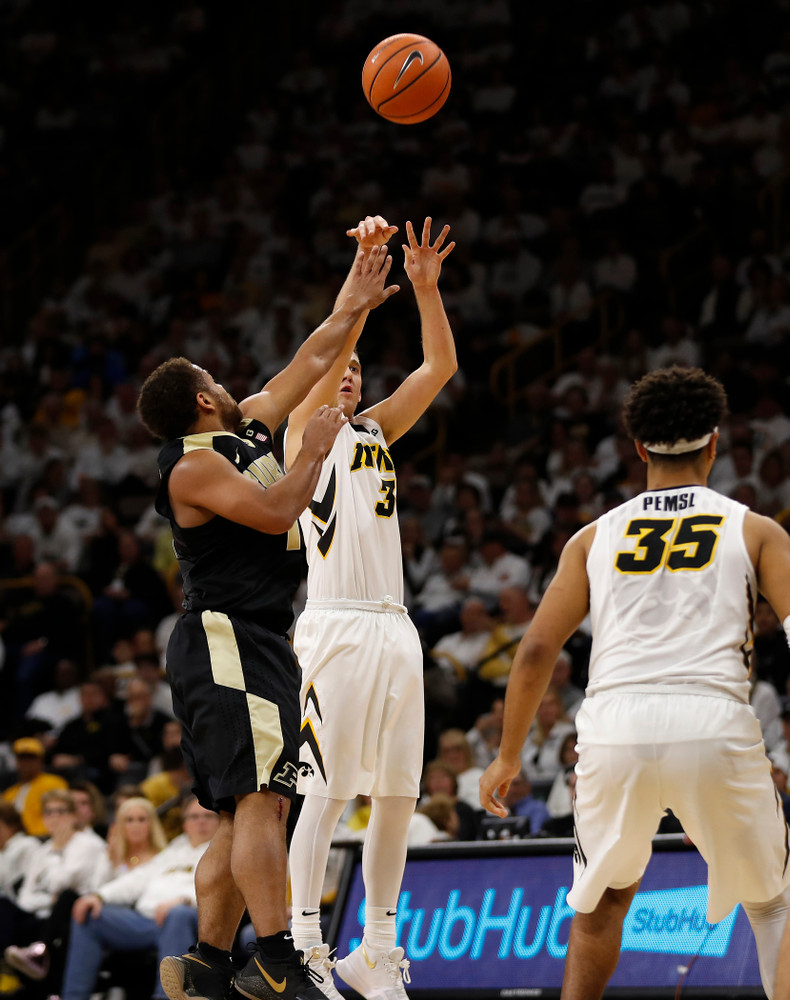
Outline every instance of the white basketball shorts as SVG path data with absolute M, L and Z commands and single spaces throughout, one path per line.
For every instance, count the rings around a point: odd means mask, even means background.
M 401 605 L 309 600 L 297 623 L 293 645 L 302 671 L 301 698 L 302 710 L 299 793 L 347 800 L 356 795 L 418 797 L 423 757 L 424 714 L 423 655 L 417 631 Z
M 576 717 L 579 757 L 576 769 L 574 883 L 567 902 L 579 912 L 592 912 L 607 887 L 626 888 L 641 879 L 651 854 L 651 842 L 665 809 L 671 809 L 708 865 L 708 921 L 719 922 L 739 902 L 764 902 L 774 898 L 790 883 L 788 830 L 770 771 L 758 721 L 749 705 L 722 697 L 691 694 L 637 693 L 602 693 L 586 700 Z

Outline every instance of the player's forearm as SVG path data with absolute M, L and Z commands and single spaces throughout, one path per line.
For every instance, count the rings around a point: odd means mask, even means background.
M 444 307 L 438 287 L 434 285 L 414 288 L 421 321 L 424 361 L 429 367 L 446 381 L 457 371 L 457 359 L 454 338 Z
M 502 760 L 515 761 L 519 758 L 528 733 L 549 683 L 557 655 L 547 648 L 534 644 L 525 637 L 514 658 L 506 693 L 502 736 L 498 752 Z
M 317 454 L 302 448 L 285 476 L 267 489 L 265 493 L 265 527 L 260 528 L 267 533 L 281 533 L 289 530 L 310 502 L 318 482 L 324 458 L 323 454 Z
M 357 325 L 360 327 L 369 310 L 363 309 L 356 299 L 348 297 L 342 302 L 333 311 L 300 347 L 295 356 L 299 363 L 310 368 L 316 377 L 320 377 L 327 372 L 340 354 Z

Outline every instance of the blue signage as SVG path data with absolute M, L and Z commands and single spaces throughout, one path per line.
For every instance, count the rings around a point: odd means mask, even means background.
M 411 962 L 412 990 L 487 990 L 560 989 L 573 909 L 565 901 L 572 882 L 571 854 L 522 854 L 514 856 L 460 856 L 408 860 L 397 912 L 397 938 Z M 747 919 L 739 906 L 717 925 L 706 923 L 706 864 L 695 851 L 655 852 L 625 920 L 620 963 L 610 983 L 613 987 L 674 989 L 682 977 L 685 987 L 760 987 L 755 946 Z M 336 943 L 340 956 L 359 945 L 364 923 L 364 893 L 360 866 L 357 862 L 345 902 Z

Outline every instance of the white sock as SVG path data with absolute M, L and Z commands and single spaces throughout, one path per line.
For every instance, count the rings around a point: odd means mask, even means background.
M 396 945 L 396 925 L 395 908 L 368 906 L 366 903 L 364 935 L 368 950 L 375 952 L 384 952 L 389 953 Z

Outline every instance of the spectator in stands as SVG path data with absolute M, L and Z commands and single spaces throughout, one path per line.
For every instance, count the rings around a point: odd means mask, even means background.
M 107 818 L 104 797 L 96 786 L 88 781 L 72 781 L 69 785 L 69 790 L 75 803 L 76 827 L 79 831 L 86 831 L 95 835 L 97 842 L 101 844 L 102 848 L 106 846 L 105 838 L 107 831 Z
M 584 691 L 572 683 L 572 671 L 573 663 L 571 655 L 563 648 L 558 656 L 552 675 L 550 683 L 560 697 L 565 715 L 572 720 L 578 709 L 584 696 Z
M 0 800 L 0 896 L 15 901 L 20 887 L 32 858 L 40 846 L 40 840 L 26 833 L 20 814 L 10 802 Z
M 109 654 L 114 638 L 127 637 L 139 629 L 152 628 L 171 610 L 171 604 L 164 581 L 144 556 L 140 543 L 131 531 L 121 529 L 117 536 L 117 562 L 112 571 L 111 579 L 105 583 L 96 597 L 93 608 L 97 647 L 96 655 L 100 662 Z
M 81 715 L 64 727 L 52 750 L 52 766 L 58 772 L 77 780 L 86 779 L 93 782 L 106 795 L 112 792 L 117 782 L 117 776 L 126 769 L 125 755 L 129 738 L 128 729 L 110 708 L 107 693 L 97 678 L 85 680 L 80 687 Z
M 116 812 L 111 833 L 108 836 L 107 845 L 113 878 L 148 862 L 167 845 L 168 839 L 152 803 L 146 798 L 140 796 L 129 798 L 123 801 Z
M 442 793 L 435 793 L 417 807 L 410 822 L 408 833 L 408 846 L 451 840 L 459 840 L 460 820 L 457 809 L 457 803 L 453 796 Z
M 472 569 L 469 579 L 469 590 L 496 603 L 503 588 L 507 586 L 516 586 L 527 587 L 530 579 L 530 564 L 524 557 L 516 555 L 511 549 L 512 539 L 505 532 L 498 530 L 487 531 L 483 537 L 479 552 L 481 565 Z
M 566 715 L 559 692 L 550 686 L 547 690 L 539 705 L 534 722 L 526 739 L 522 752 L 522 763 L 523 769 L 531 781 L 552 782 L 562 768 L 559 754 L 563 739 L 575 728 Z
M 140 786 L 141 792 L 156 808 L 161 818 L 168 840 L 172 840 L 182 832 L 181 821 L 181 804 L 192 785 L 192 780 L 185 765 L 179 743 L 172 743 L 163 751 L 160 758 L 161 770 L 145 779 Z M 174 721 L 167 724 L 167 729 L 172 732 L 178 727 L 180 741 L 180 725 Z
M 479 797 L 478 782 L 483 769 L 475 765 L 472 750 L 464 732 L 460 729 L 449 729 L 440 734 L 438 742 L 438 749 L 439 759 L 447 764 L 454 770 L 458 783 L 458 796 L 460 800 L 466 802 L 474 809 L 479 808 Z
M 14 706 L 15 718 L 23 718 L 35 696 L 50 687 L 56 662 L 79 655 L 82 638 L 75 622 L 79 610 L 72 598 L 60 590 L 57 569 L 49 562 L 40 562 L 34 566 L 32 582 L 32 592 L 27 599 L 9 609 L 7 623 L 3 633 L 9 665 L 8 674 L 15 679 Z
M 474 840 L 482 810 L 472 807 L 468 802 L 458 799 L 458 778 L 452 766 L 444 761 L 436 759 L 428 762 L 424 767 L 421 785 L 421 797 L 418 804 L 423 804 L 439 794 L 448 796 L 453 800 L 459 820 L 459 826 L 457 836 L 457 840 Z
M 556 776 L 546 799 L 546 805 L 552 817 L 557 818 L 571 815 L 573 797 L 570 776 L 574 774 L 575 765 L 578 759 L 578 753 L 576 749 L 577 735 L 575 731 L 571 731 L 563 738 L 559 752 L 559 757 L 562 769 Z
M 533 836 L 538 834 L 542 826 L 549 819 L 550 814 L 545 802 L 532 794 L 532 784 L 525 773 L 521 770 L 514 778 L 503 801 L 511 815 L 526 817 L 529 821 L 529 833 Z
M 434 642 L 442 635 L 458 627 L 460 607 L 468 592 L 470 569 L 468 562 L 468 549 L 465 539 L 459 535 L 443 539 L 439 554 L 440 568 L 429 575 L 420 593 L 414 601 L 413 618 L 416 625 L 428 643 Z
M 97 855 L 93 837 L 76 829 L 76 816 L 73 798 L 67 789 L 52 789 L 44 794 L 42 801 L 44 824 L 49 837 L 38 849 L 31 860 L 18 894 L 16 903 L 0 898 L 0 946 L 4 949 L 11 945 L 25 945 L 46 936 L 45 922 L 50 916 L 58 896 L 67 888 L 82 893 L 94 890 L 104 881 L 109 871 L 109 861 L 104 854 Z
M 489 698 L 494 694 L 496 689 L 502 689 L 506 686 L 515 651 L 534 614 L 534 608 L 524 586 L 510 585 L 502 588 L 498 596 L 499 619 L 493 626 L 478 661 L 476 672 L 478 680 L 488 687 Z
M 125 750 L 122 756 L 126 758 L 125 767 L 121 767 L 122 761 L 117 759 L 114 769 L 128 783 L 142 781 L 148 773 L 150 762 L 162 752 L 162 736 L 164 727 L 171 718 L 153 707 L 153 691 L 148 683 L 138 676 L 134 676 L 127 682 L 124 709 L 125 724 L 128 731 Z
M 183 815 L 185 834 L 144 864 L 138 865 L 101 886 L 101 895 L 89 893 L 80 897 L 74 906 L 70 940 L 61 995 L 66 1000 L 88 1000 L 95 990 L 96 976 L 105 953 L 156 948 L 161 957 L 187 952 L 197 933 L 197 915 L 194 882 L 194 870 L 218 827 L 218 815 L 201 807 L 194 797 L 184 804 Z M 155 996 L 164 996 L 157 977 L 157 984 L 153 991 Z
M 4 801 L 13 805 L 21 815 L 24 828 L 28 834 L 39 837 L 46 835 L 49 830 L 43 819 L 43 795 L 54 789 L 67 789 L 67 783 L 61 776 L 44 772 L 45 747 L 38 739 L 27 737 L 14 741 L 13 748 L 18 781 L 5 789 L 2 796 Z
M 54 742 L 65 724 L 78 716 L 81 710 L 79 688 L 79 672 L 73 660 L 63 658 L 56 663 L 54 674 L 54 687 L 50 690 L 43 692 L 34 699 L 26 713 L 26 720 L 34 720 L 44 726 L 46 739 Z

